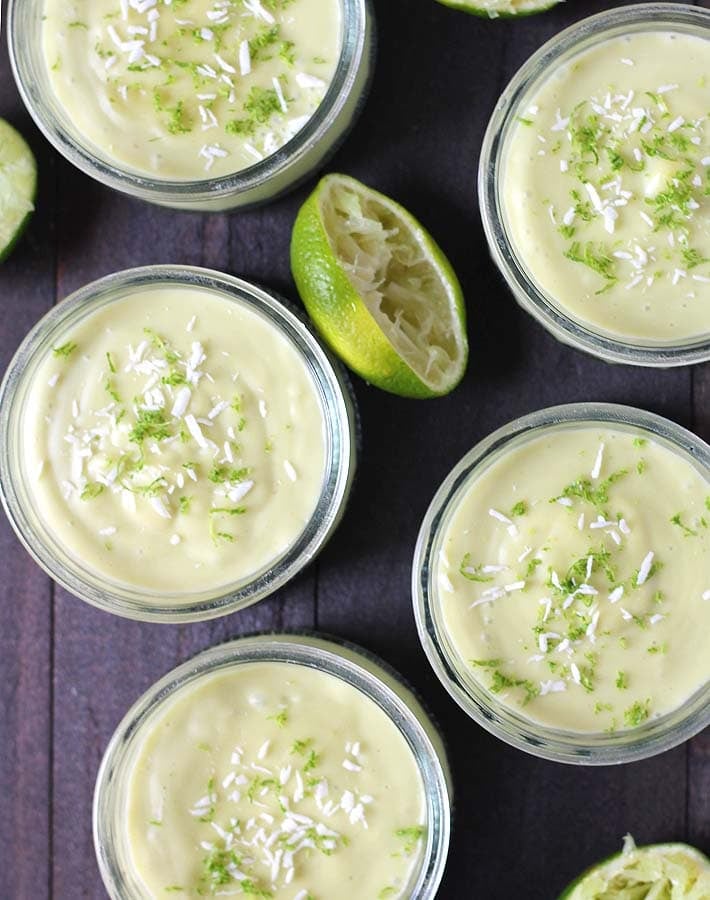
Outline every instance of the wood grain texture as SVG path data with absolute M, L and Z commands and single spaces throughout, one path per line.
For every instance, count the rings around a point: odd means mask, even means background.
M 0 817 L 0 896 L 10 898 L 33 897 L 42 900 L 50 893 L 51 823 L 51 669 L 52 583 L 19 546 L 5 517 L 0 515 L 0 558 L 2 565 L 0 583 L 0 607 L 4 613 L 0 631 L 0 791 L 3 813 Z M 40 163 L 40 202 L 30 228 L 13 257 L 3 267 L 0 276 L 0 369 L 4 370 L 22 337 L 36 320 L 52 306 L 54 291 L 54 165 L 51 151 L 29 125 L 29 118 L 11 84 L 6 51 L 0 52 L 0 114 L 27 135 Z
M 405 402 L 356 382 L 365 435 L 360 470 L 347 515 L 320 559 L 277 596 L 238 614 L 209 623 L 181 627 L 145 625 L 110 617 L 53 588 L 1 521 L 3 623 L 0 642 L 0 900 L 104 898 L 91 843 L 90 816 L 94 777 L 105 745 L 127 708 L 159 675 L 206 646 L 251 631 L 317 628 L 363 644 L 397 666 L 422 696 L 443 728 L 456 781 L 456 820 L 450 861 L 440 895 L 445 900 L 465 898 L 547 900 L 589 863 L 617 849 L 627 830 L 643 841 L 687 839 L 710 852 L 710 735 L 706 734 L 662 756 L 629 766 L 589 770 L 557 766 L 512 750 L 479 728 L 448 698 L 429 667 L 416 637 L 409 590 L 411 559 L 419 524 L 433 493 L 452 465 L 481 437 L 516 416 L 553 403 L 599 399 L 641 406 L 671 417 L 710 440 L 710 365 L 664 372 L 609 366 L 560 345 L 516 306 L 489 259 L 476 207 L 476 168 L 485 125 L 500 92 L 518 65 L 542 42 L 572 21 L 616 4 L 605 0 L 573 0 L 542 16 L 509 23 L 483 21 L 451 11 L 430 0 L 374 0 L 379 24 L 379 53 L 375 82 L 364 113 L 331 165 L 397 197 L 431 229 L 451 259 L 463 283 L 470 312 L 471 365 L 463 384 L 451 397 L 428 403 Z M 4 367 L 27 330 L 52 303 L 86 282 L 124 267 L 165 262 L 205 265 L 258 281 L 295 300 L 288 264 L 289 228 L 311 184 L 265 208 L 232 215 L 204 216 L 150 207 L 96 185 L 53 154 L 25 114 L 9 76 L 5 46 L 0 49 L 0 115 L 20 126 L 37 151 L 42 176 L 37 213 L 25 241 L 0 272 L 0 365 Z
M 687 833 L 689 842 L 701 847 L 710 848 L 710 776 L 710 732 L 706 731 L 688 743 L 688 788 Z M 692 429 L 706 441 L 710 442 L 710 363 L 693 368 L 693 412 Z

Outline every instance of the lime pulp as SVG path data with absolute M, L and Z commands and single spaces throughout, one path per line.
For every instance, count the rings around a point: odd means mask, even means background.
M 333 174 L 324 177 L 300 210 L 294 226 L 291 245 L 291 265 L 296 284 L 307 311 L 325 342 L 356 372 L 372 384 L 398 395 L 421 398 L 439 396 L 450 392 L 463 377 L 467 361 L 466 316 L 461 288 L 451 265 L 427 231 L 399 204 L 348 176 Z

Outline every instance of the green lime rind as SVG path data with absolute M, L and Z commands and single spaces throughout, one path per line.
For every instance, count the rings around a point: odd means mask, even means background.
M 508 19 L 519 18 L 544 12 L 564 1 L 565 0 L 437 0 L 442 4 L 450 8 L 481 17 L 493 19 L 498 18 Z
M 563 891 L 557 900 L 636 900 L 640 898 L 653 898 L 657 900 L 710 900 L 710 859 L 693 847 L 679 843 L 649 845 L 636 848 L 631 840 L 622 852 L 614 854 L 585 871 Z
M 463 377 L 468 359 L 465 307 L 462 290 L 453 268 L 429 233 L 398 203 L 348 176 L 333 174 L 324 177 L 300 209 L 293 229 L 291 245 L 291 268 L 300 295 L 308 313 L 323 340 L 351 369 L 371 384 L 396 395 L 420 399 L 442 396 L 453 390 Z M 376 207 L 387 217 L 389 226 L 396 221 L 396 232 L 404 234 L 426 267 L 428 275 L 437 285 L 439 301 L 437 325 L 439 335 L 445 333 L 450 354 L 446 356 L 438 347 L 426 345 L 435 359 L 445 359 L 446 370 L 441 378 L 429 378 L 412 357 L 407 362 L 407 351 L 397 344 L 397 335 L 385 334 L 389 324 L 380 314 L 379 321 L 365 302 L 349 277 L 335 248 L 337 241 L 326 228 L 327 209 L 336 191 L 345 192 L 372 208 Z
M 37 185 L 37 171 L 35 159 L 26 141 L 10 124 L 0 118 L 0 264 L 8 257 L 22 235 L 32 215 Z

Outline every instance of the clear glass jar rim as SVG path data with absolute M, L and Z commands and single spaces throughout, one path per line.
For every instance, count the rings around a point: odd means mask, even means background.
M 695 364 L 710 360 L 710 333 L 678 342 L 644 341 L 614 335 L 568 315 L 526 272 L 524 262 L 508 235 L 499 192 L 502 158 L 507 146 L 509 131 L 522 101 L 548 77 L 552 66 L 563 57 L 572 58 L 577 52 L 631 28 L 634 32 L 683 27 L 706 32 L 710 41 L 710 11 L 686 3 L 652 2 L 613 8 L 582 19 L 552 37 L 523 63 L 503 91 L 490 118 L 483 140 L 478 169 L 478 193 L 482 224 L 492 258 L 518 303 L 560 341 L 610 362 L 662 368 Z
M 368 49 L 368 30 L 373 18 L 370 0 L 339 0 L 343 14 L 341 51 L 337 67 L 323 101 L 305 125 L 279 150 L 248 167 L 224 176 L 186 181 L 154 178 L 122 167 L 116 162 L 98 155 L 81 135 L 59 124 L 51 105 L 61 106 L 40 78 L 33 77 L 23 46 L 29 39 L 21 25 L 19 9 L 29 0 L 9 0 L 7 12 L 8 49 L 12 72 L 25 105 L 37 125 L 52 145 L 75 166 L 91 177 L 115 189 L 162 202 L 204 202 L 248 192 L 281 173 L 323 139 L 344 107 L 355 83 L 359 67 Z M 42 33 L 38 19 L 37 34 Z
M 341 680 L 358 690 L 375 704 L 389 717 L 408 745 L 417 763 L 425 791 L 429 829 L 427 852 L 419 873 L 416 894 L 417 900 L 433 900 L 444 872 L 450 839 L 451 797 L 447 774 L 448 762 L 433 745 L 417 714 L 380 676 L 390 677 L 409 694 L 411 690 L 394 669 L 368 650 L 344 640 L 316 633 L 282 633 L 245 636 L 208 648 L 170 671 L 151 686 L 129 709 L 116 728 L 104 753 L 97 776 L 93 800 L 93 831 L 95 851 L 105 886 L 123 900 L 132 900 L 122 892 L 124 875 L 115 857 L 111 840 L 107 840 L 113 806 L 116 802 L 117 780 L 123 775 L 130 753 L 139 740 L 141 731 L 178 691 L 215 672 L 254 662 L 276 662 L 306 666 Z M 371 673 L 364 665 L 370 662 L 377 671 Z M 428 714 L 422 706 L 418 713 L 428 718 Z
M 418 634 L 427 657 L 441 683 L 460 707 L 475 721 L 499 739 L 532 755 L 558 762 L 583 765 L 605 765 L 625 763 L 650 757 L 678 745 L 710 725 L 710 680 L 678 709 L 631 731 L 589 734 L 555 729 L 527 719 L 499 702 L 483 686 L 474 693 L 457 674 L 458 661 L 434 615 L 435 592 L 432 588 L 439 543 L 444 530 L 446 513 L 453 509 L 462 492 L 493 454 L 500 453 L 510 444 L 550 429 L 600 424 L 645 431 L 692 462 L 710 482 L 710 446 L 696 435 L 674 422 L 656 414 L 632 407 L 605 403 L 576 403 L 545 408 L 518 418 L 497 429 L 474 446 L 454 467 L 438 489 L 427 510 L 418 535 L 412 570 L 412 595 Z
M 199 621 L 231 613 L 259 601 L 289 581 L 319 552 L 336 526 L 345 505 L 355 473 L 359 423 L 352 387 L 343 369 L 318 342 L 307 322 L 278 295 L 231 275 L 191 266 L 155 265 L 116 272 L 85 285 L 65 298 L 41 318 L 26 336 L 11 361 L 0 386 L 0 432 L 5 438 L 0 444 L 0 498 L 13 528 L 30 555 L 53 579 L 82 600 L 110 612 L 143 621 L 168 622 Z M 181 603 L 165 603 L 172 593 L 149 592 L 107 581 L 101 575 L 83 568 L 60 543 L 39 532 L 21 501 L 24 481 L 18 472 L 14 450 L 19 438 L 18 405 L 32 381 L 35 369 L 56 338 L 79 319 L 91 315 L 98 301 L 109 304 L 134 291 L 173 286 L 208 290 L 251 309 L 269 321 L 295 349 L 312 377 L 321 406 L 329 451 L 321 493 L 311 519 L 289 548 L 268 566 L 247 579 L 211 589 Z

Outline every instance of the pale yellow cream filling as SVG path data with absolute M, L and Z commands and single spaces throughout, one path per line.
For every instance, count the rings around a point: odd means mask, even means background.
M 571 731 L 594 732 L 631 728 L 677 708 L 710 679 L 710 483 L 690 463 L 649 436 L 600 427 L 585 426 L 552 430 L 510 449 L 470 482 L 456 502 L 445 530 L 436 576 L 436 602 L 445 633 L 468 676 L 529 719 Z
M 275 153 L 307 123 L 325 96 L 337 64 L 341 43 L 341 6 L 339 0 L 191 0 L 149 3 L 127 0 L 46 0 L 43 24 L 43 48 L 50 82 L 59 103 L 77 130 L 111 160 L 136 172 L 169 180 L 188 181 L 221 176 L 241 170 Z
M 674 343 L 710 333 L 710 132 L 708 122 L 710 103 L 710 41 L 690 35 L 650 32 L 607 40 L 582 52 L 552 70 L 548 77 L 527 96 L 505 146 L 501 179 L 501 195 L 506 228 L 528 274 L 566 312 L 582 322 L 621 338 Z
M 196 592 L 242 581 L 265 569 L 291 547 L 310 519 L 323 486 L 326 448 L 323 413 L 317 390 L 302 358 L 287 339 L 261 315 L 241 304 L 204 290 L 177 287 L 137 291 L 92 312 L 63 337 L 34 374 L 24 421 L 23 448 L 31 498 L 46 527 L 81 565 L 112 582 L 172 595 L 176 602 Z
M 414 757 L 397 728 L 380 708 L 354 688 L 330 675 L 306 667 L 277 663 L 249 663 L 182 689 L 158 715 L 142 742 L 130 776 L 126 814 L 127 837 L 131 861 L 147 897 L 173 896 L 194 898 L 213 895 L 270 897 L 276 900 L 357 900 L 406 897 L 426 845 L 423 785 Z

